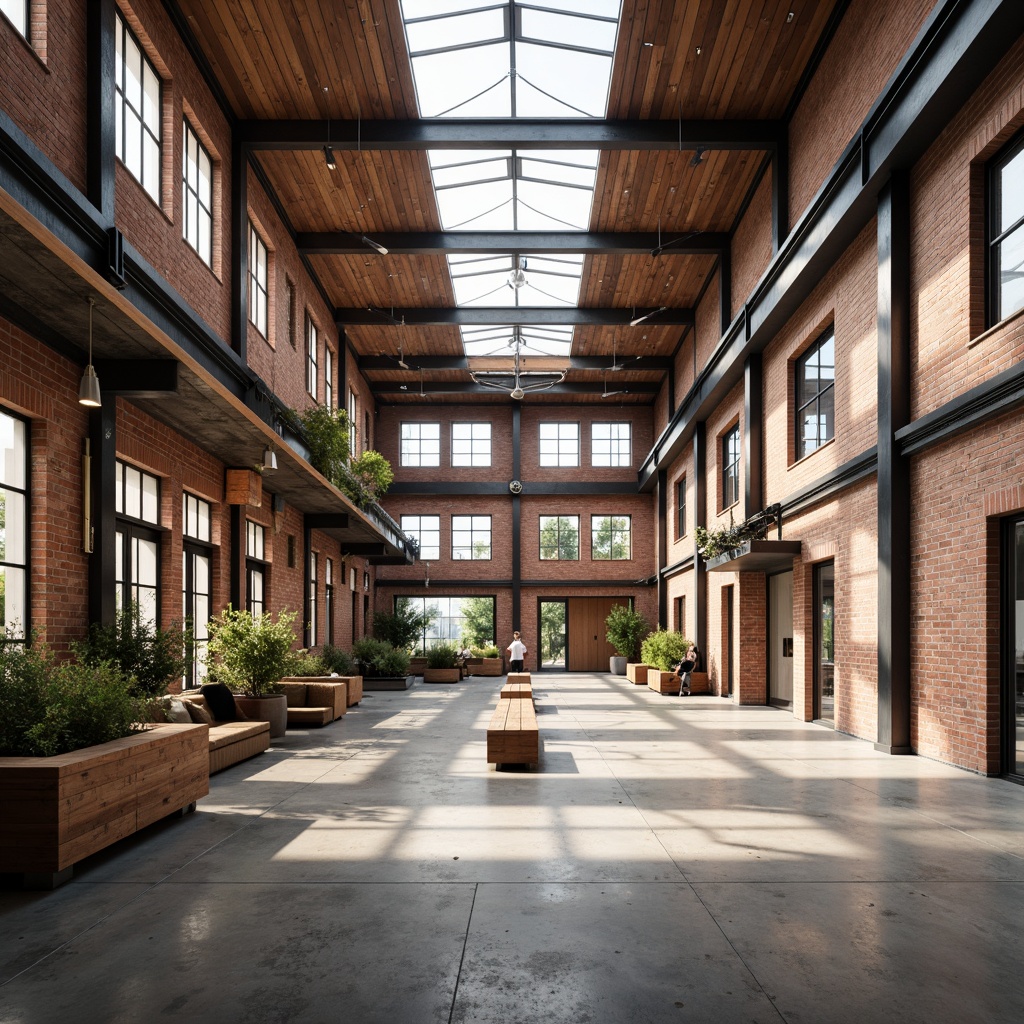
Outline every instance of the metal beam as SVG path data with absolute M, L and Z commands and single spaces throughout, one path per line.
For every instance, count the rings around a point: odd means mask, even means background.
M 557 325 L 628 326 L 635 315 L 632 309 L 557 307 L 464 307 L 460 308 L 409 308 L 381 311 L 368 308 L 335 308 L 334 318 L 337 325 L 352 326 L 410 326 Z M 694 326 L 694 310 L 674 308 L 653 314 L 643 323 L 644 328 L 662 326 Z M 651 311 L 645 307 L 636 309 L 636 315 Z
M 718 255 L 729 250 L 728 234 L 718 232 L 672 233 L 643 232 L 533 231 L 426 231 L 422 232 L 372 232 L 372 240 L 395 255 L 482 254 L 537 253 L 649 255 L 656 251 L 666 254 Z M 342 231 L 301 232 L 296 235 L 296 244 L 300 254 L 307 256 L 347 255 L 371 255 L 374 250 L 363 242 L 361 234 Z
M 477 150 L 546 149 L 624 150 L 629 151 L 664 150 L 691 151 L 701 147 L 712 150 L 773 151 L 786 136 L 785 122 L 773 120 L 691 120 L 515 119 L 441 119 L 340 121 L 336 120 L 244 120 L 239 123 L 238 140 L 251 150 L 320 150 L 329 139 L 334 151 L 380 151 L 442 149 Z
M 179 361 L 172 359 L 111 359 L 107 360 L 96 360 L 95 366 L 103 392 L 133 398 L 149 398 L 164 397 L 177 394 Z
M 383 382 L 374 381 L 373 385 L 374 395 L 403 394 L 414 397 L 421 393 L 425 395 L 450 394 L 484 394 L 500 397 L 502 391 L 469 381 L 420 382 L 405 384 L 393 381 Z M 538 392 L 545 395 L 556 394 L 585 394 L 600 395 L 604 393 L 604 383 L 576 382 L 563 382 Z M 656 395 L 661 387 L 660 382 L 646 382 L 631 382 L 627 387 L 615 389 L 622 394 Z M 513 375 L 510 370 L 508 374 L 493 373 L 493 379 L 512 382 Z M 529 375 L 522 375 L 522 384 L 527 387 L 536 380 Z
M 404 359 L 412 370 L 465 370 L 482 367 L 485 362 L 504 357 L 503 355 L 473 357 L 459 356 L 422 356 L 405 353 Z M 540 353 L 533 354 L 528 351 L 523 357 L 523 367 L 528 370 L 533 359 L 548 361 L 575 370 L 606 371 L 611 373 L 610 356 L 568 356 L 564 358 Z M 627 357 L 619 353 L 615 362 L 623 369 L 629 371 L 666 372 L 672 368 L 671 357 L 648 356 L 642 357 Z M 361 356 L 358 361 L 359 369 L 364 372 L 400 370 L 396 356 Z

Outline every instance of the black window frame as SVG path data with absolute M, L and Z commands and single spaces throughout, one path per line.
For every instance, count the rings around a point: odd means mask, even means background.
M 794 362 L 794 395 L 795 457 L 797 461 L 813 453 L 835 438 L 835 332 L 833 324 L 821 333 L 815 340 Z M 816 356 L 820 357 L 821 351 L 830 340 L 832 344 L 832 379 L 822 387 L 822 377 L 818 376 L 819 388 L 815 394 L 802 403 L 800 401 L 807 367 Z M 818 435 L 813 447 L 809 447 L 805 432 L 803 418 L 807 410 L 813 406 L 819 410 L 824 396 L 831 393 L 832 402 L 831 432 L 824 436 Z M 821 419 L 820 410 L 815 417 L 820 429 Z
M 27 41 L 31 43 L 31 13 L 29 0 L 22 0 L 21 6 L 24 28 L 21 27 L 6 10 L 0 11 L 15 30 Z
M 114 102 L 121 107 L 121 119 L 120 147 L 115 145 L 117 158 L 142 188 L 143 192 L 160 206 L 162 202 L 163 182 L 163 152 L 164 110 L 163 80 L 139 39 L 120 11 L 115 12 L 115 31 L 121 44 L 120 67 L 114 69 Z M 123 84 L 127 71 L 127 60 L 125 44 L 128 39 L 138 49 L 141 59 L 142 80 L 141 85 L 143 110 L 137 110 L 127 95 Z M 138 175 L 127 159 L 127 145 L 126 116 L 128 112 L 140 124 L 139 140 L 140 146 Z M 157 123 L 155 132 L 145 117 L 146 75 L 148 69 L 158 84 L 157 104 Z M 148 165 L 146 159 L 146 135 L 156 143 L 155 195 L 145 182 Z M 118 84 L 118 70 L 121 70 L 122 84 Z
M 739 425 L 738 421 L 722 435 L 721 444 L 722 469 L 721 473 L 722 485 L 722 506 L 723 510 L 737 503 L 740 497 L 740 472 L 741 450 Z
M 469 560 L 493 560 L 493 516 L 489 514 L 469 514 L 452 515 L 450 527 L 451 547 L 451 559 L 460 561 Z M 477 534 L 477 528 L 475 520 L 486 519 L 487 555 L 480 555 L 476 554 Z M 457 551 L 468 550 L 462 546 L 456 546 L 455 534 L 457 529 L 462 533 L 469 533 L 469 556 L 456 554 Z M 469 527 L 458 528 L 456 524 L 460 520 L 470 520 Z M 483 536 L 484 530 L 481 526 L 479 535 Z
M 250 220 L 249 225 L 249 247 L 248 284 L 250 292 L 249 311 L 249 321 L 264 339 L 270 340 L 270 305 L 269 301 L 270 281 L 270 248 L 260 234 L 254 223 Z M 257 258 L 261 249 L 264 255 L 264 263 L 266 278 L 264 284 L 259 281 L 258 269 L 259 263 Z M 262 311 L 265 326 L 261 328 L 257 318 Z
M 262 524 L 246 519 L 246 581 L 245 604 L 246 609 L 253 618 L 266 612 L 267 601 L 267 570 L 269 564 L 266 560 L 266 527 Z M 261 546 L 263 550 L 262 555 L 254 553 L 254 547 L 250 542 L 250 538 L 255 536 L 256 529 L 260 531 Z M 258 603 L 254 597 L 254 582 L 258 576 L 261 587 L 261 595 Z M 254 529 L 250 535 L 250 527 Z
M 192 248 L 208 267 L 213 268 L 214 231 L 213 206 L 215 164 L 212 156 L 208 151 L 188 117 L 184 115 L 182 119 L 183 127 L 183 163 L 182 178 L 183 198 L 182 209 L 183 223 L 182 228 L 184 241 Z M 205 157 L 209 166 L 210 200 L 209 207 L 204 203 L 199 193 L 198 184 L 190 181 L 189 172 L 192 165 L 189 158 L 189 145 L 190 137 L 194 140 L 197 151 L 197 159 L 194 166 L 198 175 L 200 168 L 200 157 Z M 208 251 L 204 253 L 199 244 L 202 234 L 200 227 L 201 218 L 207 223 L 207 233 Z M 190 219 L 190 209 L 196 208 L 196 229 L 198 237 L 194 240 L 190 237 L 189 227 Z
M 24 488 L 0 482 L 0 488 L 22 495 L 24 510 L 24 531 L 22 561 L 18 562 L 6 558 L 0 559 L 0 568 L 11 568 L 22 572 L 22 593 L 24 616 L 21 622 L 21 635 L 9 638 L 13 644 L 23 645 L 32 635 L 31 599 L 32 595 L 32 497 L 32 424 L 30 420 L 17 414 L 7 407 L 0 406 L 0 412 L 22 425 L 24 433 L 24 462 L 22 471 Z M 8 640 L 4 619 L 0 619 L 0 645 L 6 644 Z
M 1003 231 L 997 231 L 1003 191 L 999 183 L 999 175 L 1005 167 L 1024 152 L 1024 128 L 1015 134 L 987 165 L 987 207 L 985 231 L 986 237 L 986 263 L 987 277 L 986 326 L 991 327 L 1024 309 L 1024 292 L 1019 306 L 1009 311 L 1002 310 L 999 254 L 1002 243 L 1011 236 L 1016 235 L 1024 240 L 1024 214 Z M 1024 175 L 1019 188 L 1024 193 Z
M 538 518 L 538 550 L 539 560 L 562 561 L 580 561 L 580 516 L 571 514 L 567 515 L 557 514 L 549 515 L 541 514 Z M 563 556 L 562 520 L 575 520 L 575 544 L 576 552 L 575 556 Z M 544 520 L 552 520 L 557 520 L 555 528 L 555 543 L 553 555 L 545 555 L 545 546 L 543 538 Z M 566 526 L 567 530 L 572 528 Z
M 685 475 L 676 482 L 676 503 L 677 507 L 676 524 L 676 538 L 680 539 L 686 536 L 687 532 L 687 509 L 686 496 L 687 478 Z

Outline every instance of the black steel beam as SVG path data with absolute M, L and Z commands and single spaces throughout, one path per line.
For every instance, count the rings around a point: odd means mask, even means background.
M 694 426 L 692 441 L 694 496 L 694 543 L 693 556 L 694 582 L 694 642 L 701 653 L 697 669 L 707 671 L 708 614 L 707 575 L 706 563 L 696 548 L 696 531 L 698 527 L 706 527 L 707 519 L 706 438 L 706 428 L 704 422 L 697 422 Z M 686 628 L 681 624 L 680 632 Z
M 643 327 L 672 326 L 693 326 L 695 321 L 693 309 L 668 308 L 657 313 L 645 308 L 632 309 L 559 307 L 520 307 L 398 308 L 384 311 L 363 307 L 359 308 L 336 308 L 334 314 L 335 323 L 340 326 L 484 326 L 488 325 L 549 326 L 589 325 L 627 327 L 635 316 L 650 313 L 650 317 L 644 321 Z
M 131 398 L 153 398 L 170 396 L 177 393 L 179 362 L 173 359 L 117 359 L 113 360 L 95 360 L 95 367 L 103 393 L 110 393 Z
M 712 150 L 773 150 L 787 134 L 785 122 L 773 120 L 614 120 L 592 119 L 437 119 L 407 120 L 242 120 L 239 125 L 239 140 L 252 150 L 320 150 L 328 140 L 335 151 L 380 151 L 446 149 L 469 150 L 498 150 L 575 149 L 610 151 L 695 150 L 700 147 Z
M 232 139 L 232 156 L 230 182 L 230 219 L 232 259 L 230 273 L 231 295 L 231 346 L 244 363 L 247 357 L 247 341 L 249 306 L 248 287 L 249 265 L 248 172 L 248 156 L 245 147 L 240 144 L 237 135 Z
M 115 210 L 115 63 L 115 0 L 88 0 L 86 38 L 87 38 L 86 67 L 88 125 L 86 155 L 87 190 L 89 199 L 98 211 L 101 220 L 107 227 L 113 227 Z
M 419 382 L 406 384 L 390 381 L 385 382 L 375 381 L 373 387 L 374 395 L 403 394 L 407 395 L 468 394 L 494 394 L 501 395 L 501 391 L 471 381 L 451 382 Z M 563 382 L 541 390 L 538 394 L 583 394 L 600 395 L 604 393 L 604 383 L 574 382 Z M 660 382 L 632 382 L 628 386 L 615 389 L 622 394 L 649 395 L 657 394 L 661 386 Z M 511 384 L 513 378 L 511 371 L 507 374 L 493 373 L 494 379 Z M 523 386 L 528 389 L 534 378 L 525 374 L 521 377 Z
M 350 524 L 350 518 L 348 513 L 305 513 L 304 522 L 312 529 L 320 530 L 333 529 L 348 529 Z
M 404 360 L 412 370 L 468 370 L 487 359 L 505 358 L 501 355 L 487 357 L 445 356 L 415 356 L 405 353 Z M 611 371 L 609 356 L 568 356 L 564 358 L 541 354 L 531 355 L 529 350 L 522 356 L 522 368 L 529 371 L 531 360 L 557 360 L 559 368 L 566 366 L 571 370 Z M 672 358 L 656 356 L 629 357 L 619 352 L 615 361 L 621 368 L 630 371 L 665 372 L 672 369 Z M 359 369 L 364 372 L 400 370 L 397 356 L 359 356 L 358 361 Z
M 510 494 L 507 482 L 478 482 L 460 481 L 438 482 L 429 481 L 419 482 L 394 482 L 388 489 L 388 498 L 403 495 L 487 495 L 492 496 Z M 618 482 L 593 482 L 589 483 L 528 481 L 523 484 L 522 495 L 527 496 L 580 495 L 637 495 L 636 484 L 630 481 Z M 513 479 L 518 478 L 513 463 Z
M 761 353 L 753 353 L 746 359 L 744 377 L 744 420 L 743 443 L 744 483 L 744 514 L 749 518 L 764 507 L 763 494 L 763 376 Z
M 675 233 L 638 232 L 536 231 L 434 231 L 430 232 L 372 232 L 372 240 L 394 255 L 483 254 L 536 254 L 551 253 L 593 255 L 597 254 L 648 255 L 657 250 L 666 254 L 717 255 L 728 250 L 729 235 L 717 232 Z M 301 255 L 308 256 L 347 255 L 370 255 L 374 250 L 364 243 L 361 234 L 341 231 L 301 232 L 296 235 L 296 244 Z
M 656 559 L 658 576 L 657 591 L 657 611 L 659 628 L 664 629 L 668 628 L 668 614 L 667 581 L 664 575 L 664 569 L 667 564 L 668 542 L 668 493 L 667 472 L 662 468 L 658 473 L 658 505 L 656 546 L 657 544 Z M 676 628 L 682 632 L 685 628 L 683 624 L 676 623 Z
M 117 419 L 116 409 L 117 401 L 113 394 L 102 396 L 102 406 L 89 412 L 89 428 L 91 467 L 91 552 L 88 556 L 88 617 L 90 623 L 113 625 L 116 613 L 116 549 L 117 541 L 115 508 L 116 502 Z

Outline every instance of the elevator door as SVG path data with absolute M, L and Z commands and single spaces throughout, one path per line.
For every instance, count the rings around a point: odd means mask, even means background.
M 769 704 L 792 707 L 793 689 L 793 574 L 792 571 L 769 576 Z
M 615 655 L 615 650 L 607 640 L 605 620 L 614 604 L 628 604 L 625 599 L 606 597 L 594 598 L 570 598 L 568 602 L 568 662 L 566 667 L 570 671 L 609 671 L 609 658 Z

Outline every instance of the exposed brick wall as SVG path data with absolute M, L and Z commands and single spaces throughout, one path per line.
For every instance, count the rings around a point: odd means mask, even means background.
M 790 124 L 789 139 L 790 180 L 789 191 L 790 225 L 798 220 L 859 128 L 886 82 L 897 66 L 935 4 L 933 0 L 903 0 L 895 4 L 885 0 L 852 0 Z
M 729 525 L 730 520 L 737 524 L 743 522 L 749 513 L 757 510 L 744 510 L 743 483 L 744 469 L 741 453 L 740 471 L 740 494 L 738 502 L 727 508 L 723 506 L 723 485 L 721 473 L 722 455 L 722 439 L 726 431 L 735 423 L 739 423 L 741 446 L 745 426 L 743 421 L 744 385 L 742 380 L 729 392 L 706 422 L 706 520 L 710 530 Z
M 767 590 L 765 573 L 745 572 L 737 574 L 737 585 L 734 591 L 734 610 L 738 649 L 738 663 L 734 672 L 735 700 L 741 704 L 766 704 L 768 684 L 767 659 Z
M 772 175 L 770 167 L 756 190 L 743 218 L 736 227 L 730 248 L 731 264 L 731 312 L 733 319 L 743 307 L 755 285 L 767 267 L 773 255 L 772 244 Z

